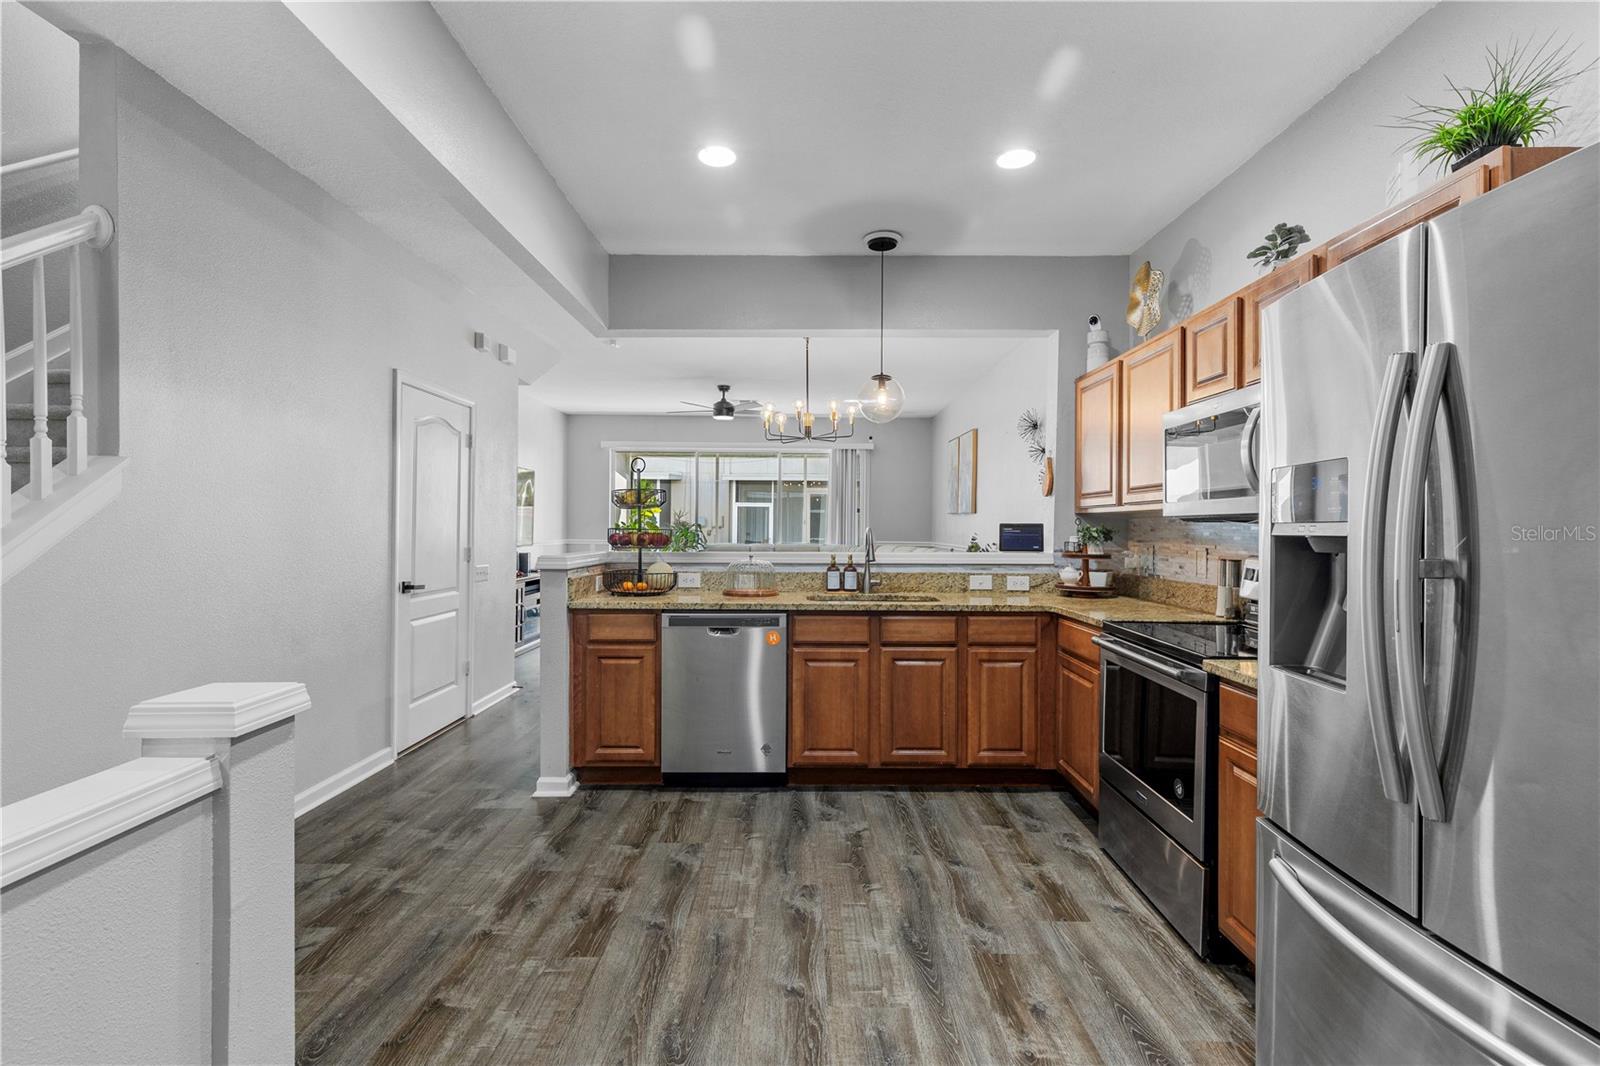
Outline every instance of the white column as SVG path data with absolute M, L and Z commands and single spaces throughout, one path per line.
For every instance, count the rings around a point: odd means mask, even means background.
M 213 907 L 212 1062 L 220 1064 L 294 1061 L 294 718 L 311 707 L 305 685 L 292 682 L 214 683 L 140 703 L 131 709 L 123 733 L 141 739 L 144 756 L 211 755 L 222 765 L 223 787 L 215 802 Z
M 33 434 L 30 440 L 30 480 L 27 490 L 33 499 L 42 499 L 50 495 L 53 487 L 53 460 L 52 443 L 48 434 L 48 339 L 44 258 L 41 254 L 33 263 L 33 411 L 34 419 Z
M 537 564 L 541 579 L 540 658 L 540 765 L 535 794 L 539 798 L 562 798 L 573 795 L 577 787 L 570 756 L 569 712 L 571 638 L 568 605 L 568 582 L 572 571 L 594 565 L 602 557 L 588 555 L 573 557 L 551 556 L 539 558 Z

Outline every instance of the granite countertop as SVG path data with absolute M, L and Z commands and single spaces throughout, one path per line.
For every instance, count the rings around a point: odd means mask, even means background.
M 575 610 L 691 610 L 918 613 L 1048 613 L 1096 626 L 1108 621 L 1217 622 L 1215 615 L 1157 602 L 1122 596 L 1094 599 L 1070 598 L 1050 590 L 1021 593 L 937 593 L 918 600 L 863 600 L 846 593 L 822 602 L 809 598 L 817 593 L 785 591 L 776 596 L 759 598 L 728 597 L 716 592 L 681 588 L 659 596 L 638 596 L 586 593 L 573 597 L 568 608 Z
M 1204 661 L 1203 666 L 1206 671 L 1224 680 L 1243 688 L 1256 692 L 1258 685 L 1258 662 L 1253 659 L 1210 659 Z

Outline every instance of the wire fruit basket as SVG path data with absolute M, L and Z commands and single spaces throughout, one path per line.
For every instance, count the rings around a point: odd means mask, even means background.
M 675 589 L 677 582 L 677 574 L 664 563 L 657 563 L 648 568 L 644 564 L 644 549 L 660 549 L 670 545 L 670 534 L 665 531 L 614 527 L 608 531 L 608 544 L 615 550 L 633 549 L 636 553 L 633 562 L 608 566 L 602 575 L 602 587 L 609 593 L 616 595 L 660 595 Z M 630 482 L 628 488 L 613 490 L 612 501 L 620 510 L 637 512 L 661 507 L 665 496 L 661 490 L 643 488 L 641 476 L 647 466 L 643 457 L 637 457 L 632 461 Z
M 641 570 L 633 563 L 611 565 L 601 574 L 604 591 L 617 595 L 661 595 L 673 590 L 677 583 L 677 574 L 670 570 Z

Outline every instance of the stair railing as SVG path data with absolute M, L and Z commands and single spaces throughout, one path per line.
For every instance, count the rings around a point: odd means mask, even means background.
M 88 421 L 84 406 L 84 315 L 82 290 L 83 248 L 103 249 L 115 232 L 112 218 L 104 208 L 93 204 L 76 215 L 32 229 L 0 243 L 0 272 L 32 264 L 33 299 L 31 369 L 14 376 L 7 367 L 6 382 L 32 372 L 33 433 L 29 442 L 29 480 L 25 491 L 30 500 L 43 500 L 52 494 L 56 472 L 49 430 L 49 364 L 52 360 L 51 335 L 47 323 L 45 258 L 62 253 L 69 257 L 68 301 L 69 410 L 66 422 L 66 453 L 63 475 L 69 477 L 83 474 L 88 464 Z M 4 480 L 0 500 L 0 525 L 11 520 L 12 499 L 9 460 L 0 456 L 0 475 Z

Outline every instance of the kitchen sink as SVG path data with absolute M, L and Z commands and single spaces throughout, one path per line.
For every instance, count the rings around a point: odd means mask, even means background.
M 879 602 L 902 603 L 933 603 L 940 602 L 941 597 L 934 595 L 902 593 L 856 593 L 840 592 L 807 595 L 806 599 L 811 602 Z

